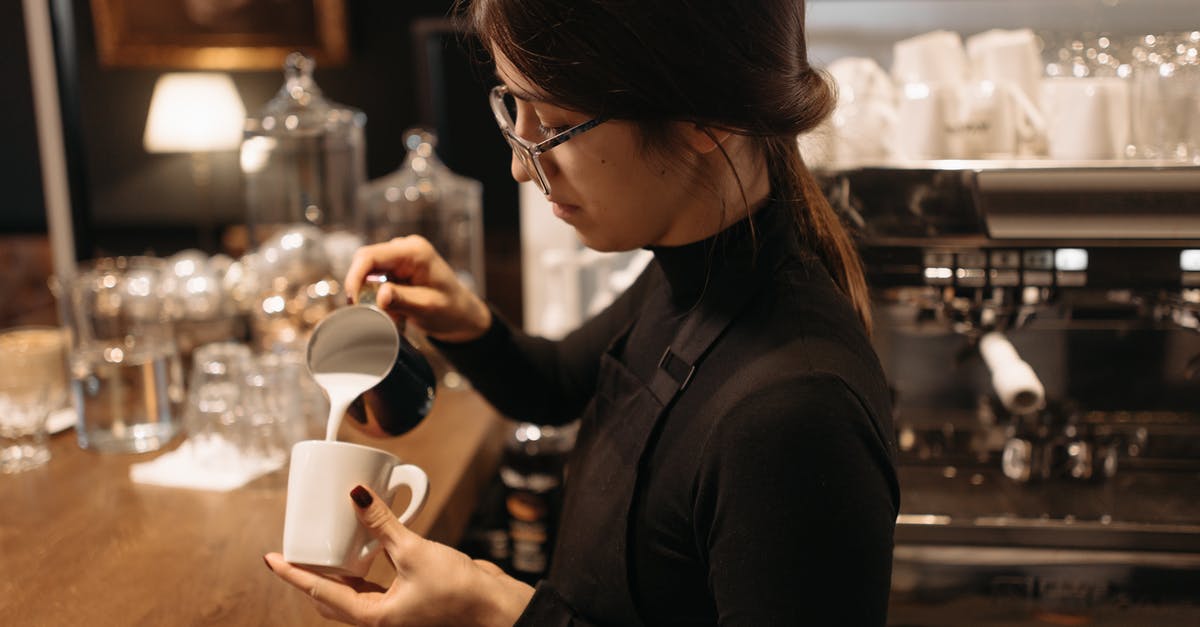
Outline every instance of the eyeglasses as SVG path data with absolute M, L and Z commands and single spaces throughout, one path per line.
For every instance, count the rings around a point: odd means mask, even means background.
M 608 118 L 598 117 L 574 126 L 556 134 L 546 140 L 536 143 L 528 141 L 516 134 L 516 99 L 504 85 L 497 85 L 491 90 L 489 98 L 491 108 L 501 132 L 507 142 L 530 177 L 546 197 L 550 195 L 550 185 L 538 158 L 541 154 L 604 122 Z

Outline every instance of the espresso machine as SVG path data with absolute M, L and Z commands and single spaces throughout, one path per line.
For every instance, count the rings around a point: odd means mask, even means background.
M 828 197 L 858 236 L 874 305 L 874 341 L 893 391 L 902 503 L 897 525 L 893 585 L 893 624 L 950 624 L 969 617 L 972 624 L 1034 624 L 1048 616 L 1101 624 L 1199 624 L 1200 610 L 1200 166 L 990 162 L 923 162 L 901 167 L 858 167 L 821 173 Z M 946 611 L 960 613 L 945 623 Z

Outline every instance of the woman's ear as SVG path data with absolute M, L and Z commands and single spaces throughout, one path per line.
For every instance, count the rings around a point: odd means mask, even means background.
M 729 131 L 708 127 L 692 122 L 679 122 L 679 132 L 689 146 L 698 154 L 707 154 L 713 151 L 731 135 Z

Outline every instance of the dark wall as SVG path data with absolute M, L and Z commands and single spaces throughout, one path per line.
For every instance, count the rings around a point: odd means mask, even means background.
M 69 0 L 75 18 L 83 166 L 86 176 L 87 240 L 92 255 L 153 253 L 164 256 L 188 247 L 218 250 L 222 228 L 244 222 L 243 188 L 235 152 L 213 154 L 211 198 L 197 194 L 192 181 L 190 155 L 146 154 L 141 143 L 153 85 L 160 74 L 182 68 L 106 68 L 99 65 L 89 0 Z M 446 78 L 420 71 L 411 29 L 419 19 L 445 17 L 453 0 L 409 0 L 401 1 L 346 1 L 350 58 L 342 67 L 317 67 L 315 78 L 329 100 L 362 109 L 367 115 L 367 178 L 377 178 L 397 168 L 403 159 L 402 132 L 417 123 L 435 127 L 448 138 L 443 156 L 450 168 L 485 181 L 485 224 L 489 291 L 498 308 L 517 322 L 521 320 L 519 250 L 515 183 L 507 179 L 508 159 L 502 139 L 492 127 L 480 141 L 482 152 L 466 137 L 455 140 L 455 128 L 481 122 L 469 119 L 478 112 L 487 124 L 486 86 L 472 84 L 478 72 L 464 71 L 464 53 L 454 50 L 451 82 L 467 106 L 451 117 L 421 105 L 421 95 L 430 92 L 424 85 Z M 45 229 L 20 2 L 4 2 L 0 12 L 4 57 L 13 60 L 0 75 L 19 97 L 0 102 L 4 140 L 2 181 L 8 206 L 0 211 L 0 230 Z M 275 95 L 283 81 L 282 70 L 231 72 L 248 112 L 253 114 Z
M 0 66 L 0 83 L 5 86 L 5 96 L 0 101 L 0 181 L 4 192 L 4 199 L 0 207 L 0 234 L 19 232 L 45 232 L 45 219 L 37 147 L 37 140 L 22 9 L 20 1 L 0 2 L 0 58 L 5 60 Z
M 155 81 L 161 73 L 176 68 L 101 68 L 98 62 L 89 0 L 73 0 L 77 16 L 84 132 L 93 198 L 93 220 L 100 229 L 121 225 L 191 225 L 205 207 L 191 190 L 189 155 L 151 155 L 144 152 L 141 144 L 146 114 Z M 362 109 L 367 115 L 367 159 L 369 179 L 394 170 L 403 155 L 399 137 L 405 128 L 418 122 L 413 48 L 409 31 L 412 20 L 422 16 L 441 16 L 447 12 L 450 0 L 410 0 L 403 2 L 347 2 L 351 57 L 343 67 L 318 67 L 315 77 L 328 99 Z M 215 218 L 222 223 L 242 220 L 241 181 L 234 152 L 214 155 Z M 231 72 L 248 111 L 253 114 L 272 98 L 283 82 L 281 70 Z

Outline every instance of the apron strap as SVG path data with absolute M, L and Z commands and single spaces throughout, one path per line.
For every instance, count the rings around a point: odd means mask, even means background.
M 655 373 L 648 387 L 659 403 L 666 409 L 673 401 L 690 383 L 699 363 L 761 285 L 771 273 L 759 271 L 749 277 L 732 273 L 724 273 L 709 286 L 708 298 L 691 311 L 662 355 Z M 759 258 L 758 263 L 766 263 L 766 259 Z
M 608 386 L 603 394 L 598 391 L 582 421 L 562 513 L 560 531 L 549 582 L 582 615 L 597 624 L 644 626 L 635 603 L 628 563 L 630 520 L 640 469 L 653 433 L 679 393 L 691 382 L 700 361 L 771 274 L 772 265 L 751 273 L 729 270 L 712 279 L 701 301 L 684 316 L 648 385 L 625 368 L 610 352 L 600 367 L 613 369 L 600 375 Z M 670 296 L 664 288 L 653 293 L 654 305 Z M 608 427 L 596 427 L 600 420 L 612 421 Z M 614 346 L 629 339 L 622 335 Z

